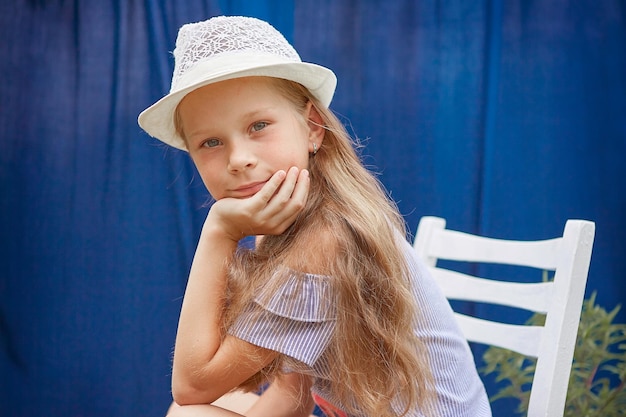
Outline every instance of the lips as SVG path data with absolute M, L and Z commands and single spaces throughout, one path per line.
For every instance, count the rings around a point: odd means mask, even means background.
M 233 197 L 239 198 L 243 198 L 250 197 L 258 192 L 265 185 L 266 181 L 262 181 L 260 182 L 256 182 L 243 185 L 233 190 Z

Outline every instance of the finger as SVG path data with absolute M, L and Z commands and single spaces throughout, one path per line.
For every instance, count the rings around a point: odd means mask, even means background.
M 270 213 L 281 233 L 290 225 L 292 224 L 305 206 L 308 196 L 310 180 L 308 170 L 299 171 L 295 169 L 289 171 L 288 175 L 280 190 L 273 198 L 264 211 L 269 215 Z
M 304 207 L 307 200 L 309 191 L 310 183 L 310 179 L 308 170 L 304 169 L 300 171 L 297 182 L 291 196 L 291 200 L 295 203 Z
M 291 167 L 287 172 L 284 180 L 277 192 L 276 192 L 268 203 L 264 210 L 269 213 L 277 213 L 285 210 L 291 201 L 292 194 L 296 186 L 299 175 L 299 171 L 297 167 Z
M 279 170 L 274 174 L 262 188 L 254 197 L 258 197 L 263 205 L 268 205 L 267 204 L 272 198 L 276 193 L 276 192 L 281 186 L 287 175 L 285 171 Z
M 290 199 L 293 192 L 296 186 L 299 176 L 299 169 L 296 167 L 291 167 L 287 172 L 283 182 L 274 197 L 278 197 L 277 200 L 286 201 Z

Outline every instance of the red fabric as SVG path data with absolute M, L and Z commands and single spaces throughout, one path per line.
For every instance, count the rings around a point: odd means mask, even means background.
M 313 393 L 313 399 L 317 405 L 327 417 L 348 417 L 346 413 L 327 401 L 323 398 Z

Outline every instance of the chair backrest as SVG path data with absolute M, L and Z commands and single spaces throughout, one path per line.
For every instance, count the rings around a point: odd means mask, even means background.
M 573 357 L 595 232 L 595 223 L 582 220 L 567 220 L 563 236 L 552 239 L 533 241 L 520 241 L 496 239 L 445 229 L 445 219 L 430 216 L 421 218 L 413 246 L 426 263 L 448 299 L 472 301 L 515 307 L 546 314 L 545 326 L 516 325 L 486 320 L 455 313 L 462 330 L 469 341 L 502 347 L 537 358 L 537 362 L 528 407 L 528 417 L 557 417 L 563 415 Z M 437 267 L 437 261 L 441 259 L 486 264 L 503 264 L 530 267 L 554 272 L 554 279 L 549 282 L 524 283 L 500 281 L 473 276 Z

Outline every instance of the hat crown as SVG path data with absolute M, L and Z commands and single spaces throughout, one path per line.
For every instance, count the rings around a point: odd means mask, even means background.
M 183 25 L 179 31 L 174 52 L 175 64 L 170 91 L 176 90 L 179 82 L 188 71 L 198 63 L 228 55 L 241 53 L 269 55 L 292 62 L 301 62 L 299 55 L 282 34 L 266 22 L 254 18 L 235 16 L 218 16 L 205 21 Z

